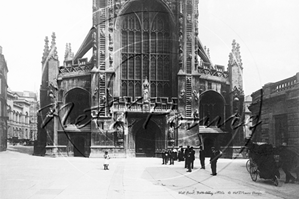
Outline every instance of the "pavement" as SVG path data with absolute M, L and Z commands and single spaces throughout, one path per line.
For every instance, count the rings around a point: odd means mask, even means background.
M 284 183 L 285 176 L 282 170 L 279 186 L 274 186 L 273 182 L 269 180 L 259 179 L 256 182 L 252 181 L 250 176 L 245 167 L 247 159 L 218 159 L 218 176 L 210 176 L 211 171 L 208 158 L 206 158 L 207 165 L 205 170 L 199 168 L 200 164 L 199 160 L 195 160 L 195 167 L 190 174 L 184 167 L 184 162 L 177 162 L 173 165 L 162 165 L 162 160 L 159 158 L 116 158 L 110 160 L 109 170 L 103 170 L 103 158 L 90 158 L 60 157 L 56 158 L 35 156 L 31 155 L 33 151 L 32 147 L 17 145 L 15 146 L 9 145 L 8 150 L 0 153 L 0 199 L 75 199 L 79 198 L 98 199 L 106 198 L 151 199 L 156 198 L 160 199 L 215 198 L 257 198 L 261 199 L 278 198 L 286 198 L 288 199 L 299 198 L 299 183 Z

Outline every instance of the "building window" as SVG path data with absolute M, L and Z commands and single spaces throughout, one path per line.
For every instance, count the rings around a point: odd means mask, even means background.
M 168 14 L 159 5 L 155 6 L 149 4 L 153 3 L 146 3 L 141 4 L 133 2 L 132 8 L 127 12 L 131 14 L 125 14 L 122 20 L 121 41 L 122 47 L 121 82 L 121 95 L 134 97 L 141 96 L 142 92 L 142 84 L 146 78 L 147 78 L 151 86 L 151 97 L 167 97 L 171 95 L 171 61 L 170 63 L 172 52 L 171 54 L 170 31 L 170 22 Z M 155 10 L 152 10 L 143 9 L 147 7 Z M 139 13 L 138 18 L 135 13 Z

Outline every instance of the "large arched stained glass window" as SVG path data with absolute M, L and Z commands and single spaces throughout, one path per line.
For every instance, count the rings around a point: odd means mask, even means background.
M 121 26 L 121 50 L 122 54 L 121 75 L 121 95 L 124 96 L 138 97 L 142 95 L 142 87 L 143 81 L 147 78 L 150 83 L 150 97 L 167 97 L 171 96 L 171 60 L 170 23 L 168 14 L 159 3 L 142 2 L 132 2 L 130 7 L 126 13 L 122 15 Z

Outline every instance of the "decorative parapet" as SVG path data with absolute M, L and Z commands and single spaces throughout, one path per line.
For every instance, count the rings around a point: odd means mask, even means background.
M 131 97 L 122 97 L 118 98 L 115 98 L 114 101 L 112 108 L 112 112 L 125 112 L 123 111 L 132 112 L 148 112 L 157 113 L 168 112 L 172 110 L 177 110 L 177 98 L 174 97 L 170 102 L 167 97 L 153 97 L 148 101 L 143 101 L 141 97 L 140 99 L 142 100 L 135 99 L 134 102 Z
M 256 91 L 251 94 L 252 100 L 252 104 L 254 104 L 259 103 L 262 97 L 261 95 L 263 95 L 263 99 L 267 99 L 276 96 L 281 95 L 285 95 L 286 93 L 290 93 L 291 95 L 295 95 L 295 97 L 299 97 L 299 96 L 298 92 L 288 92 L 291 91 L 295 91 L 297 88 L 299 91 L 299 73 L 297 73 L 297 74 L 291 77 L 274 83 L 270 83 L 266 84 L 262 87 L 262 89 Z
M 271 94 L 286 91 L 293 88 L 297 86 L 299 86 L 299 82 L 297 76 L 298 75 L 296 75 L 292 77 L 275 83 L 271 85 Z
M 63 77 L 75 75 L 81 75 L 79 74 L 86 75 L 90 74 L 91 70 L 92 70 L 93 66 L 92 64 L 87 62 L 87 58 L 82 58 L 84 59 L 78 59 L 76 64 L 74 64 L 72 60 L 65 62 L 65 66 L 61 66 L 59 69 L 59 72 L 58 77 Z
M 223 70 L 222 66 L 217 65 L 214 67 L 210 66 L 209 63 L 207 63 L 203 62 L 203 64 L 199 66 L 198 67 L 198 73 L 207 75 L 212 76 L 228 78 L 228 72 Z

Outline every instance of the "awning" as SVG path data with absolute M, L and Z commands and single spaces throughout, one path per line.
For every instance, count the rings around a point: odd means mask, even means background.
M 199 134 L 220 134 L 227 133 L 223 131 L 219 128 L 215 127 L 213 127 L 199 126 Z

